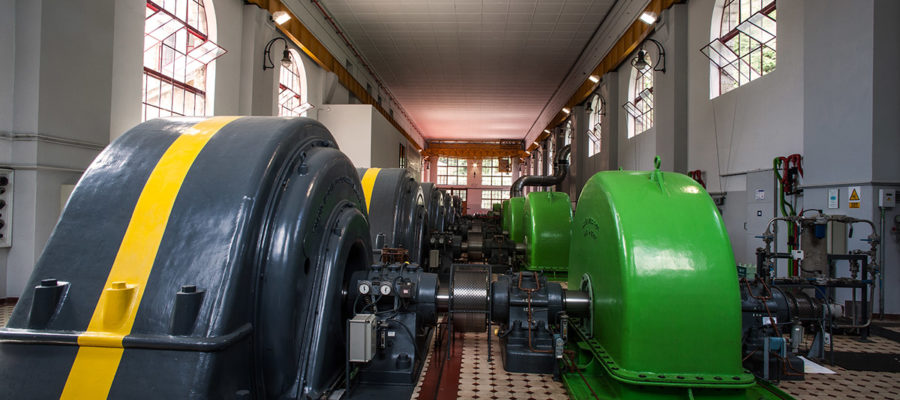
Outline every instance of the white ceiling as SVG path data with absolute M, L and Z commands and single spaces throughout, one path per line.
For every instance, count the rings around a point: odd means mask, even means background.
M 523 139 L 616 0 L 324 0 L 324 5 L 411 117 L 427 139 Z

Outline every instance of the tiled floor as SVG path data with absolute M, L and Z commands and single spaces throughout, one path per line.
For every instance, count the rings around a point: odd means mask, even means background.
M 5 327 L 15 305 L 7 305 L 3 304 L 5 305 L 0 305 L 0 327 Z
M 873 335 L 869 337 L 867 342 L 860 342 L 855 337 L 841 336 L 837 336 L 834 345 L 834 350 L 838 352 L 851 352 L 874 353 L 887 353 L 900 354 L 900 343 L 878 336 Z
M 559 382 L 554 382 L 551 375 L 527 374 L 510 374 L 503 369 L 499 351 L 499 342 L 496 336 L 493 337 L 492 349 L 494 357 L 490 363 L 487 362 L 487 346 L 484 333 L 466 333 L 458 394 L 458 399 L 568 399 L 565 387 Z M 810 399 L 900 399 L 900 373 L 853 371 L 825 364 L 836 374 L 807 374 L 804 381 L 788 381 L 778 384 L 781 389 L 801 400 Z M 900 354 L 900 344 L 874 335 L 868 343 L 859 342 L 855 337 L 843 336 L 835 336 L 835 350 L 847 352 L 885 353 Z M 413 394 L 413 399 L 418 399 L 419 389 Z
M 799 399 L 900 399 L 900 373 L 873 372 L 863 371 L 849 371 L 837 366 L 824 365 L 836 373 L 832 375 L 822 374 L 806 374 L 804 381 L 783 382 L 778 386 L 783 390 Z
M 485 333 L 466 333 L 464 337 L 462 364 L 460 369 L 458 399 L 567 399 L 566 390 L 561 382 L 553 382 L 552 375 L 509 373 L 503 370 L 498 337 L 492 335 L 492 360 L 488 362 L 488 348 Z M 421 385 L 427 371 L 423 371 L 422 377 L 416 390 L 413 395 L 413 399 L 418 399 Z M 434 349 L 433 345 L 426 360 L 426 365 L 431 358 Z
M 567 399 L 566 390 L 561 383 L 553 381 L 551 375 L 527 374 L 510 374 L 503 369 L 500 357 L 498 337 L 494 336 L 492 346 L 493 358 L 491 362 L 487 362 L 487 345 L 484 333 L 467 333 L 465 336 L 458 397 L 462 399 Z M 900 399 L 900 373 L 860 371 L 850 371 L 838 366 L 824 365 L 836 373 L 832 375 L 820 374 L 807 374 L 804 381 L 783 382 L 778 386 L 798 399 Z M 867 343 L 860 342 L 853 337 L 835 336 L 835 351 L 900 354 L 900 343 L 875 336 Z M 0 305 L 0 326 L 5 326 L 13 308 L 9 305 Z M 433 352 L 433 346 L 430 347 L 426 368 Z M 887 327 L 892 330 L 900 332 L 899 327 Z M 418 387 L 412 398 L 418 398 Z
M 487 360 L 488 351 L 485 334 L 469 333 L 465 337 L 462 366 L 460 373 L 460 390 L 457 397 L 467 399 L 493 399 L 566 398 L 566 390 L 560 382 L 554 382 L 551 375 L 508 373 L 503 369 L 500 352 L 499 339 L 493 335 L 492 351 L 493 355 L 491 362 Z

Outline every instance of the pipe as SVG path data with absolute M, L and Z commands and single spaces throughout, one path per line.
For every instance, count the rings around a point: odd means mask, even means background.
M 571 151 L 571 145 L 565 145 L 558 153 L 554 165 L 554 175 L 533 175 L 521 177 L 515 181 L 511 187 L 510 192 L 511 197 L 521 197 L 525 186 L 541 186 L 543 187 L 556 185 L 562 182 L 565 178 L 567 174 L 569 166 L 569 162 L 568 158 Z

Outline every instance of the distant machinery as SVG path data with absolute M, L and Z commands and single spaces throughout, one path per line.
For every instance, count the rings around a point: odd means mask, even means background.
M 876 283 L 872 278 L 880 271 L 876 256 L 880 240 L 872 221 L 849 217 L 823 214 L 821 210 L 808 210 L 812 212 L 775 218 L 771 220 L 761 238 L 766 247 L 757 249 L 757 270 L 742 271 L 741 288 L 744 332 L 743 341 L 744 365 L 765 380 L 791 380 L 804 378 L 802 355 L 814 359 L 827 359 L 829 353 L 833 356 L 833 348 L 828 352 L 825 344 L 834 330 L 858 332 L 865 340 L 872 318 L 872 300 Z M 796 233 L 797 249 L 786 253 L 772 250 L 775 239 L 772 228 L 779 221 L 793 227 L 790 231 Z M 868 243 L 870 250 L 847 250 L 847 235 L 852 236 L 853 224 L 869 224 L 873 233 L 861 240 Z M 836 290 L 850 290 L 852 300 L 846 305 L 836 303 Z M 788 264 L 786 276 L 778 276 L 776 265 L 779 259 Z M 836 263 L 847 263 L 849 276 L 837 276 Z M 815 336 L 808 348 L 802 349 L 808 332 Z M 791 268 L 794 263 L 798 269 Z
M 428 215 L 422 190 L 411 173 L 404 168 L 359 168 L 359 175 L 365 196 L 372 241 L 375 252 L 381 252 L 383 248 L 394 249 L 402 249 L 408 253 L 408 260 L 417 264 L 424 259 L 423 244 L 427 242 Z
M 813 295 L 776 288 L 777 280 L 738 281 L 727 235 L 709 194 L 687 176 L 658 170 L 600 172 L 588 181 L 573 216 L 568 195 L 549 191 L 514 197 L 487 216 L 463 217 L 459 198 L 418 182 L 404 169 L 355 169 L 323 125 L 305 118 L 217 117 L 205 120 L 155 120 L 138 125 L 108 147 L 80 180 L 7 326 L 0 330 L 0 383 L 16 398 L 329 398 L 408 397 L 414 389 L 433 337 L 452 339 L 454 331 L 487 331 L 499 335 L 503 366 L 507 371 L 552 373 L 564 381 L 572 398 L 790 398 L 745 370 L 742 361 L 756 362 L 755 346 L 778 346 L 759 314 L 764 310 L 769 320 L 810 321 L 819 314 L 836 315 L 835 306 Z M 569 151 L 562 149 L 553 177 L 526 177 L 514 185 L 559 183 Z M 781 254 L 761 250 L 761 269 Z M 567 285 L 551 280 L 566 271 Z
M 435 187 L 433 183 L 419 183 L 423 194 L 424 203 L 428 216 L 427 220 L 428 222 L 426 233 L 428 234 L 435 231 L 442 233 L 445 229 L 446 220 L 448 219 L 447 214 L 448 207 L 445 207 L 445 193 L 441 190 Z

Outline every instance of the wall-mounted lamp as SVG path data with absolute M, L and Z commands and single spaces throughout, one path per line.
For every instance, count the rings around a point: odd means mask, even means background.
M 291 18 L 290 14 L 285 11 L 277 11 L 272 14 L 272 19 L 276 24 L 281 25 L 282 25 L 291 19 Z
M 275 68 L 274 64 L 271 57 L 271 50 L 274 43 L 279 40 L 283 41 L 285 46 L 283 52 L 283 58 L 280 60 L 283 67 L 290 68 L 292 64 L 291 55 L 289 50 L 287 41 L 282 37 L 278 37 L 274 38 L 267 43 L 264 49 L 263 62 L 263 70 L 271 69 Z
M 643 73 L 650 67 L 650 63 L 647 60 L 647 51 L 642 47 L 631 61 L 631 65 L 639 71 Z M 645 39 L 655 44 L 658 49 L 659 56 L 655 63 L 652 67 L 654 71 L 658 71 L 665 73 L 666 69 L 665 58 L 665 50 L 660 42 L 651 38 Z M 658 68 L 661 62 L 663 67 Z
M 600 81 L 600 77 L 595 75 L 590 75 L 589 78 L 590 81 L 594 83 L 598 83 Z
M 657 19 L 657 17 L 655 13 L 648 11 L 644 11 L 639 18 L 641 21 L 649 25 L 651 25 L 655 23 Z
M 589 114 L 595 111 L 593 106 L 594 102 L 594 99 L 596 99 L 601 112 L 601 115 L 606 116 L 606 103 L 603 97 L 599 93 L 595 93 L 585 104 L 585 111 Z

